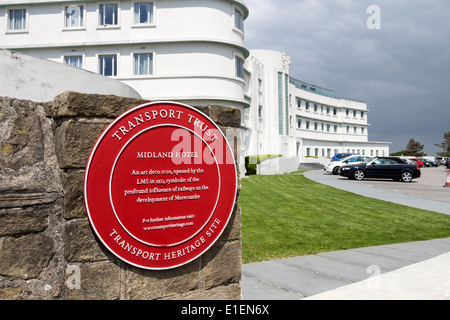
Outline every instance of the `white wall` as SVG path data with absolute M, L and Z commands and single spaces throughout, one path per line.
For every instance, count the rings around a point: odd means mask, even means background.
M 31 100 L 37 102 L 45 102 L 53 100 L 54 97 L 65 91 L 74 91 L 83 93 L 98 94 L 110 94 L 127 97 L 141 98 L 138 92 L 123 83 L 93 73 L 50 61 L 2 49 L 0 49 L 0 96 L 6 96 L 20 99 Z

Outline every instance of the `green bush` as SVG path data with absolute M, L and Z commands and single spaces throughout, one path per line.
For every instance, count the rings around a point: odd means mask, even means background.
M 245 161 L 246 175 L 256 175 L 257 171 L 257 165 L 266 160 L 279 157 L 283 157 L 282 156 L 281 154 L 265 154 L 267 155 L 247 156 L 245 157 Z

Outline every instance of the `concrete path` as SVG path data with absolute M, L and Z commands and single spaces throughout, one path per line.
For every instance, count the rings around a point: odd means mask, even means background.
M 242 285 L 243 300 L 334 300 L 386 299 L 405 300 L 450 300 L 450 238 L 427 241 L 388 245 L 332 252 L 242 265 Z M 321 170 L 305 172 L 305 176 L 312 180 L 362 195 L 442 213 L 450 214 L 450 199 L 445 197 L 450 188 L 442 188 L 446 178 L 439 182 L 441 176 L 437 170 L 414 184 L 426 188 L 435 188 L 435 183 L 441 183 L 443 198 L 423 197 L 428 191 L 421 193 L 419 187 L 409 190 L 409 194 L 391 190 L 388 188 L 402 188 L 404 183 L 397 182 L 390 184 L 383 181 L 353 181 L 326 174 Z M 430 180 L 428 177 L 436 174 L 435 182 L 421 182 Z M 374 182 L 386 187 L 373 186 Z M 441 168 L 430 168 L 426 171 Z M 411 183 L 408 187 L 415 186 Z

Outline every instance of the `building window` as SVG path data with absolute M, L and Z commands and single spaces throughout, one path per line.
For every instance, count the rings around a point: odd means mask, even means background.
M 263 117 L 263 107 L 262 106 L 258 106 L 258 117 L 261 118 Z
M 151 53 L 135 53 L 134 56 L 134 74 L 137 75 L 152 75 L 153 73 L 153 54 Z
M 27 12 L 26 14 L 26 9 L 11 9 L 13 10 L 9 10 L 9 22 L 8 26 L 9 30 L 26 30 L 26 18 Z
M 237 9 L 235 9 L 235 27 L 239 30 L 243 32 L 244 32 L 244 21 L 242 13 Z
M 84 6 L 80 5 L 70 5 L 65 7 L 65 27 L 70 28 L 83 27 L 84 25 Z
M 314 122 L 314 130 L 316 130 L 317 132 L 318 128 L 318 123 L 316 122 Z
M 64 59 L 64 64 L 79 68 L 82 68 L 82 56 L 65 56 Z
M 118 4 L 110 3 L 106 3 L 104 4 L 100 4 L 99 7 L 99 25 L 105 26 L 110 25 L 118 25 Z
M 307 152 L 306 156 L 309 156 L 307 157 L 311 156 L 311 148 L 306 148 L 306 154 Z
M 333 108 L 333 115 L 336 116 L 337 114 L 337 108 Z
M 334 133 L 337 133 L 338 127 L 337 125 L 334 125 Z
M 238 57 L 236 57 L 236 62 L 235 60 L 236 66 L 236 76 L 239 78 L 243 79 L 245 78 L 244 71 L 244 60 Z
M 309 129 L 310 127 L 310 121 L 306 121 L 306 129 Z
M 301 118 L 297 118 L 297 128 L 301 128 L 302 123 L 302 119 Z
M 309 110 L 309 103 L 307 100 L 305 103 L 305 110 Z
M 151 2 L 137 2 L 139 3 L 134 3 L 134 23 L 137 24 L 152 24 L 153 22 L 153 16 L 154 4 Z
M 116 76 L 117 74 L 117 55 L 100 55 L 99 58 L 99 73 L 104 76 Z
M 327 124 L 327 132 L 330 132 L 331 126 L 330 124 Z

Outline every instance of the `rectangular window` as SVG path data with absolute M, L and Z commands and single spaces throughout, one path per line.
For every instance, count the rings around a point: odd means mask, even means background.
M 26 30 L 26 9 L 11 9 L 13 10 L 9 10 L 9 30 Z
M 104 76 L 116 76 L 117 74 L 117 55 L 100 55 L 99 58 L 99 73 Z
M 236 58 L 236 76 L 242 79 L 244 79 L 244 62 L 241 58 L 237 57 Z
M 258 117 L 261 118 L 262 118 L 263 114 L 263 108 L 264 107 L 260 106 L 258 108 Z
M 83 27 L 84 25 L 84 6 L 80 5 L 70 5 L 65 7 L 65 27 L 70 28 Z
M 153 53 L 140 53 L 138 54 L 134 54 L 134 74 L 137 75 L 152 75 L 153 73 Z
M 151 2 L 140 2 L 138 3 L 134 3 L 134 23 L 137 24 L 152 24 L 153 22 L 153 16 L 154 4 Z
M 65 56 L 64 59 L 64 64 L 79 68 L 82 68 L 82 56 Z
M 302 123 L 302 119 L 298 118 L 297 119 L 297 128 L 301 128 Z
M 99 7 L 99 25 L 105 26 L 110 25 L 118 25 L 118 4 L 110 3 L 106 3 L 104 4 L 100 4 Z
M 235 9 L 235 27 L 241 31 L 244 32 L 244 21 L 242 13 L 237 9 Z

